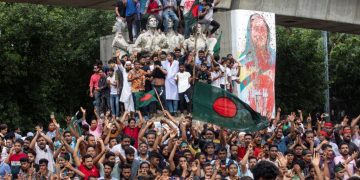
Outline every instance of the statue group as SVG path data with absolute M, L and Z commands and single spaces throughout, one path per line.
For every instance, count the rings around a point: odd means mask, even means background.
M 192 28 L 192 32 L 189 38 L 185 39 L 184 36 L 178 33 L 173 30 L 174 23 L 171 19 L 167 22 L 169 27 L 167 32 L 164 33 L 157 29 L 159 23 L 156 17 L 150 14 L 147 21 L 147 30 L 141 33 L 137 38 L 134 44 L 129 44 L 126 40 L 124 33 L 125 29 L 123 24 L 117 20 L 113 29 L 116 31 L 114 39 L 112 44 L 113 52 L 120 50 L 122 54 L 124 53 L 143 52 L 147 52 L 152 53 L 160 51 L 171 52 L 177 48 L 181 49 L 182 53 L 202 50 L 207 51 L 210 53 L 213 53 L 213 49 L 216 43 L 216 38 L 207 38 L 205 34 L 203 34 L 201 25 L 199 23 Z M 197 41 L 197 43 L 194 42 Z

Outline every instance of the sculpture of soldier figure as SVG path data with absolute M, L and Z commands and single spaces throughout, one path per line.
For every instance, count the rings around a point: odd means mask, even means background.
M 113 32 L 115 32 L 115 36 L 112 43 L 113 51 L 112 50 L 113 56 L 117 50 L 120 50 L 121 55 L 122 54 L 126 54 L 129 49 L 129 45 L 125 38 L 128 37 L 124 34 L 126 25 L 124 24 L 126 23 L 122 22 L 118 17 L 117 20 L 114 26 L 113 27 Z
M 198 24 L 194 26 L 193 25 L 192 32 L 189 38 L 185 39 L 184 44 L 184 49 L 188 52 L 193 52 L 193 51 L 197 52 L 197 51 L 202 50 L 206 51 L 207 49 L 207 42 L 206 35 L 202 33 L 201 26 L 202 25 Z M 195 49 L 195 43 L 196 37 L 194 36 L 197 36 L 197 40 L 196 51 Z
M 166 31 L 166 36 L 169 46 L 169 51 L 173 52 L 175 48 L 183 49 L 183 44 L 184 40 L 185 40 L 183 35 L 179 34 L 173 30 L 174 23 L 172 19 L 169 19 L 167 23 L 168 23 L 168 28 L 169 28 L 167 32 Z
M 150 15 L 147 22 L 147 31 L 143 32 L 139 36 L 136 40 L 132 48 L 131 47 L 131 52 L 142 52 L 146 51 L 152 53 L 153 53 L 160 50 L 168 52 L 168 43 L 166 38 L 164 34 L 159 32 L 158 32 L 157 28 L 158 24 L 158 21 L 154 15 Z

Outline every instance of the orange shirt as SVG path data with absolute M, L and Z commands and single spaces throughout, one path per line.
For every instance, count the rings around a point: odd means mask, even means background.
M 136 71 L 135 70 L 131 70 L 128 76 L 128 79 L 134 79 L 131 82 L 131 91 L 134 92 L 144 91 L 145 89 L 145 71 L 144 71 L 141 69 L 140 69 Z

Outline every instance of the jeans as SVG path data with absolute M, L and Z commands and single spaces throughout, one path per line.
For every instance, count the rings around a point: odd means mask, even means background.
M 155 88 L 160 98 L 160 100 L 162 104 L 164 109 L 166 109 L 166 98 L 165 87 L 164 85 L 162 86 L 154 86 L 154 90 Z M 160 105 L 160 102 L 159 103 Z
M 178 108 L 178 100 L 166 100 L 166 104 L 168 109 L 170 113 L 176 113 Z
M 100 107 L 101 97 L 101 93 L 97 91 L 94 91 L 93 96 L 94 94 L 94 99 L 93 104 L 94 108 L 96 108 L 97 113 L 100 114 Z
M 110 101 L 110 93 L 105 91 L 106 92 L 101 92 L 101 98 L 100 109 L 100 113 L 104 113 L 105 115 L 106 111 L 107 111 L 111 108 Z
M 127 25 L 129 36 L 129 41 L 133 42 L 133 25 L 136 20 L 136 14 L 132 14 L 134 15 L 128 16 L 126 18 Z
M 118 94 L 112 94 L 111 93 L 110 98 L 111 114 L 116 117 L 119 117 L 119 98 Z
M 191 113 L 191 88 L 188 88 L 185 92 L 181 93 L 179 93 L 180 107 L 180 109 L 179 107 L 181 113 L 183 113 L 183 112 L 186 107 L 187 113 Z M 185 94 L 186 95 L 189 101 L 187 102 L 185 98 Z
M 163 23 L 164 27 L 164 31 L 167 32 L 168 30 L 168 20 L 171 19 L 173 20 L 174 26 L 173 28 L 175 29 L 173 30 L 177 32 L 179 21 L 179 20 L 175 12 L 171 10 L 169 11 L 170 10 L 165 10 L 163 13 L 164 20 Z

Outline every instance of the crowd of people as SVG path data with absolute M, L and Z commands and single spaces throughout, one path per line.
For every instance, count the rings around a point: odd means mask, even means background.
M 241 66 L 230 53 L 225 57 L 220 57 L 201 50 L 197 52 L 183 52 L 179 48 L 172 52 L 135 52 L 131 54 L 121 54 L 117 50 L 116 55 L 105 64 L 99 61 L 94 64 L 89 86 L 89 95 L 94 101 L 90 112 L 80 106 L 78 115 L 57 120 L 52 113 L 49 123 L 44 126 L 39 124 L 31 131 L 23 134 L 20 128 L 9 127 L 5 124 L 0 124 L 0 179 L 18 179 L 22 180 L 43 179 L 128 180 L 132 179 L 145 180 L 191 180 L 227 180 L 267 180 L 284 179 L 317 180 L 330 179 L 343 180 L 360 178 L 360 161 L 359 156 L 360 140 L 359 127 L 360 115 L 353 118 L 344 115 L 339 121 L 325 113 L 304 117 L 302 110 L 288 114 L 283 113 L 279 107 L 276 111 L 275 117 L 267 116 L 269 127 L 253 132 L 242 132 L 221 127 L 208 123 L 200 123 L 192 119 L 192 93 L 194 84 L 198 82 L 206 83 L 237 95 Z M 175 22 L 174 31 L 180 26 L 185 27 L 183 32 L 187 33 L 186 26 L 181 25 L 181 20 L 189 10 L 185 0 L 120 0 L 116 7 L 116 15 L 126 21 L 130 32 L 134 29 L 137 35 L 143 27 L 142 20 L 149 14 L 155 15 L 162 23 L 170 18 Z M 202 0 L 203 7 L 199 7 L 199 22 L 213 27 L 208 33 L 213 34 L 219 26 L 212 18 L 213 6 L 220 1 L 209 1 Z M 139 108 L 135 100 L 135 94 L 139 92 L 148 92 L 153 90 L 158 94 L 158 101 Z M 166 31 L 166 24 L 158 26 Z M 129 33 L 131 41 L 134 34 Z
M 114 58 L 110 59 L 107 65 L 100 63 L 94 64 L 94 73 L 90 79 L 90 95 L 94 100 L 93 114 L 87 112 L 85 108 L 80 108 L 79 118 L 65 117 L 66 126 L 62 126 L 53 114 L 46 130 L 40 124 L 35 127 L 35 131 L 29 132 L 23 137 L 19 128 L 9 132 L 6 124 L 0 124 L 0 137 L 1 153 L 0 176 L 5 179 L 120 179 L 146 179 L 150 180 L 189 179 L 220 180 L 225 179 L 304 179 L 308 180 L 333 179 L 355 179 L 360 177 L 360 167 L 359 150 L 360 146 L 359 125 L 360 116 L 353 118 L 344 116 L 338 124 L 326 114 L 304 117 L 302 111 L 285 115 L 279 107 L 274 118 L 268 117 L 269 127 L 255 132 L 241 132 L 224 128 L 208 123 L 200 123 L 192 120 L 191 111 L 191 94 L 194 82 L 207 83 L 235 94 L 233 86 L 241 70 L 231 54 L 220 59 L 199 50 L 197 59 L 193 53 L 183 56 L 179 49 L 172 53 L 159 52 L 152 55 L 137 53 L 129 55 L 122 55 L 118 52 Z M 135 92 L 157 90 L 160 101 L 138 109 L 133 100 Z M 176 109 L 180 104 L 180 112 Z M 90 114 L 95 116 L 86 117 Z
M 140 33 L 141 31 L 146 29 L 146 24 L 147 18 L 151 15 L 155 16 L 159 22 L 158 27 L 160 29 L 164 32 L 168 32 L 168 22 L 170 18 L 174 24 L 173 31 L 184 34 L 186 39 L 190 36 L 191 23 L 188 18 L 196 18 L 200 24 L 204 24 L 206 28 L 205 31 L 208 36 L 210 36 L 215 33 L 220 26 L 218 22 L 213 19 L 214 7 L 222 0 L 200 0 L 198 5 L 195 9 L 193 5 L 197 5 L 195 0 L 119 0 L 115 6 L 115 11 L 118 21 L 126 24 L 129 36 L 129 42 L 132 43 Z

